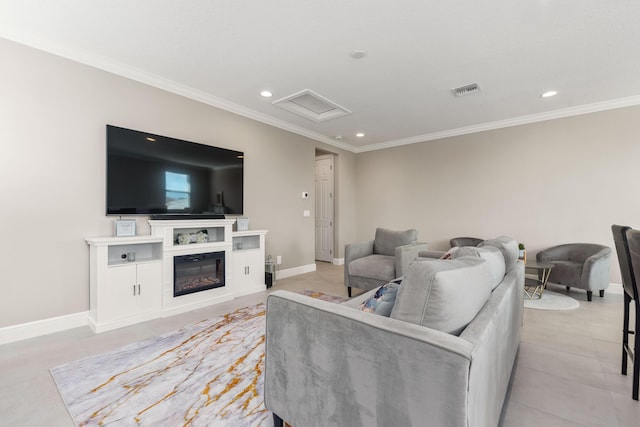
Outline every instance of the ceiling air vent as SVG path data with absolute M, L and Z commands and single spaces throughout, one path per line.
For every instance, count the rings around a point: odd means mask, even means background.
M 275 101 L 271 104 L 298 115 L 316 122 L 321 122 L 350 114 L 350 111 L 308 89 Z
M 455 95 L 459 97 L 478 92 L 480 91 L 480 86 L 476 83 L 472 83 L 474 84 L 470 84 L 456 88 L 452 89 L 452 91 Z

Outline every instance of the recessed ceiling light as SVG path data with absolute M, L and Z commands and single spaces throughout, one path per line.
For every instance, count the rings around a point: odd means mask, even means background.
M 555 96 L 557 93 L 557 91 L 551 90 L 549 91 L 547 91 L 541 94 L 541 97 L 546 98 Z
M 358 137 L 364 137 L 365 135 L 364 133 L 360 132 L 355 135 Z
M 354 59 L 360 59 L 365 57 L 367 53 L 366 52 L 365 50 L 353 50 L 350 54 L 350 56 Z
M 341 135 L 337 135 L 336 134 L 335 139 L 342 139 L 342 136 Z
M 267 90 L 264 90 L 260 92 L 260 94 L 261 96 L 267 98 L 272 97 L 273 93 Z

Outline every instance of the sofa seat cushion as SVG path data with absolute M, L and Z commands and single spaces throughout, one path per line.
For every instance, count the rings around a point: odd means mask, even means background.
M 550 282 L 563 285 L 575 286 L 580 284 L 584 263 L 580 262 L 566 261 L 554 261 L 549 262 L 555 266 L 551 271 L 549 279 Z
M 358 308 L 363 311 L 377 314 L 383 316 L 389 317 L 396 299 L 398 289 L 403 279 L 396 279 L 378 288 L 373 295 L 361 303 Z
M 491 269 L 488 263 L 482 258 L 469 256 L 451 260 L 414 261 L 408 268 L 406 272 L 390 317 L 427 327 L 451 334 L 458 335 L 473 319 L 489 298 L 493 286 Z
M 395 251 L 397 247 L 406 245 L 417 242 L 417 230 L 413 229 L 402 231 L 395 231 L 382 228 L 376 229 L 373 251 L 376 254 L 391 256 L 395 256 Z
M 395 257 L 384 255 L 374 254 L 368 256 L 356 259 L 350 262 L 348 266 L 349 275 L 362 277 L 372 279 L 380 280 L 388 282 L 396 278 L 395 275 Z

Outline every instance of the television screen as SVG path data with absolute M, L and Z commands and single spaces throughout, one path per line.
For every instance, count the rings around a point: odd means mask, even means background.
M 123 128 L 107 125 L 106 204 L 107 215 L 168 215 L 243 214 L 243 152 L 220 148 Z

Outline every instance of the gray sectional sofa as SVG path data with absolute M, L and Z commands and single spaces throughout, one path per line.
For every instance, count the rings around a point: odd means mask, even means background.
M 463 248 L 450 260 L 418 259 L 409 266 L 400 285 L 389 317 L 359 310 L 375 294 L 376 289 L 339 305 L 284 291 L 276 291 L 267 298 L 265 383 L 265 406 L 274 413 L 276 427 L 284 420 L 296 427 L 333 426 L 351 427 L 388 426 L 494 426 L 498 424 L 520 342 L 523 308 L 524 264 L 517 259 L 517 244 L 513 239 L 502 237 L 483 243 L 480 248 Z

